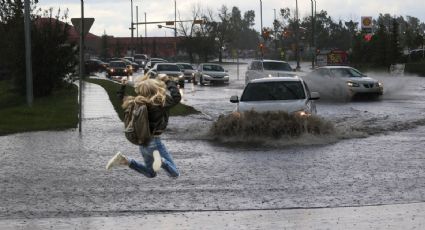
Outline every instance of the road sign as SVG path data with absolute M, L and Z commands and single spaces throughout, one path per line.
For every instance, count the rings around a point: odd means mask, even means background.
M 174 21 L 166 21 L 166 25 L 174 25 Z
M 370 16 L 365 16 L 361 17 L 361 28 L 362 32 L 367 33 L 372 33 L 372 29 L 373 25 L 372 17 Z
M 95 20 L 94 18 L 83 18 L 84 25 L 84 29 L 83 34 L 86 35 L 89 31 Z M 76 30 L 81 34 L 80 24 L 81 18 L 71 18 L 71 21 Z

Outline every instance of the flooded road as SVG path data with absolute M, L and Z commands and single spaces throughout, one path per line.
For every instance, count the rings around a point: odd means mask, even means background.
M 208 131 L 213 122 L 221 115 L 230 113 L 236 105 L 229 102 L 230 95 L 240 95 L 244 84 L 243 74 L 246 67 L 242 67 L 239 81 L 235 75 L 236 65 L 225 66 L 231 76 L 230 84 L 221 86 L 193 86 L 186 84 L 184 91 L 184 103 L 193 106 L 203 113 L 184 117 L 172 117 L 163 138 L 166 146 L 172 152 L 182 176 L 176 180 L 168 178 L 164 172 L 160 172 L 157 178 L 149 179 L 129 169 L 124 168 L 108 171 L 104 169 L 106 162 L 118 150 L 135 159 L 141 159 L 136 147 L 127 142 L 122 134 L 122 124 L 110 113 L 103 116 L 86 116 L 83 123 L 83 132 L 80 136 L 77 131 L 39 132 L 18 134 L 0 137 L 1 160 L 0 175 L 0 218 L 76 217 L 87 216 L 123 216 L 146 212 L 169 211 L 270 210 L 316 207 L 339 207 L 371 205 L 416 203 L 425 201 L 425 99 L 425 78 L 375 76 L 381 78 L 387 89 L 382 99 L 371 101 L 356 101 L 345 103 L 329 101 L 319 101 L 317 107 L 319 116 L 334 123 L 338 130 L 333 136 L 319 136 L 309 135 L 294 139 L 280 140 L 281 144 L 271 146 L 216 143 L 208 135 Z M 92 102 L 109 100 L 96 85 L 86 85 L 84 99 Z

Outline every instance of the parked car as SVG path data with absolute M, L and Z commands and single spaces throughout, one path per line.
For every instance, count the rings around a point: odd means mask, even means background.
M 232 96 L 230 100 L 233 103 L 237 103 L 236 111 L 241 112 L 253 110 L 258 112 L 273 111 L 283 111 L 292 114 L 305 115 L 316 114 L 316 106 L 314 101 L 320 98 L 319 93 L 310 91 L 306 83 L 300 77 L 267 77 L 269 78 L 256 79 L 251 81 L 246 85 L 240 98 L 237 96 Z
M 184 79 L 188 81 L 189 82 L 193 81 L 194 75 L 194 74 L 196 71 L 191 64 L 187 63 L 176 63 L 183 72 L 184 76 Z
M 328 95 L 332 97 L 346 97 L 349 99 L 357 95 L 369 95 L 378 96 L 383 94 L 384 90 L 383 83 L 377 80 L 367 76 L 356 69 L 348 66 L 325 66 L 317 68 L 307 75 L 304 79 L 308 82 L 312 81 L 310 85 L 315 88 L 313 89 L 322 93 L 320 94 Z
M 148 61 L 148 56 L 145 54 L 134 54 L 134 62 L 136 62 L 139 66 L 140 68 L 144 69 L 146 64 Z
M 180 88 L 184 88 L 184 75 L 180 68 L 175 64 L 173 63 L 158 63 L 148 71 L 147 74 L 150 78 L 155 78 L 160 74 L 165 74 L 172 78 L 173 80 L 177 82 L 180 87 Z
M 130 74 L 129 75 L 130 69 L 129 71 L 128 67 L 125 62 L 121 61 L 111 61 L 107 70 L 107 74 L 109 78 L 112 78 L 114 76 L 127 76 L 127 78 Z
M 224 68 L 220 65 L 216 64 L 204 63 L 203 63 L 198 66 L 197 70 L 194 74 L 194 84 L 200 83 L 201 85 L 215 83 L 224 83 L 228 84 L 229 82 L 229 77 L 228 72 L 224 70 Z
M 85 61 L 85 71 L 86 73 L 101 72 L 106 71 L 108 64 L 100 60 L 96 59 L 90 59 Z
M 145 71 L 145 73 L 149 71 L 155 64 L 160 63 L 164 63 L 168 62 L 167 60 L 160 58 L 151 58 L 146 64 L 144 69 Z
M 274 60 L 269 60 L 265 59 L 263 60 L 253 60 L 248 66 L 248 68 L 245 74 L 245 83 L 247 83 L 251 80 L 256 79 L 273 76 L 271 77 L 285 77 L 283 76 L 292 77 L 297 75 L 297 74 L 292 67 L 288 63 L 284 61 Z

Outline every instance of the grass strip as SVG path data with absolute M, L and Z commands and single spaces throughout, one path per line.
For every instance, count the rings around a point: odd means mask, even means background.
M 76 128 L 78 123 L 78 90 L 77 86 L 71 85 L 62 89 L 54 91 L 52 95 L 48 97 L 36 98 L 35 97 L 32 108 L 28 106 L 25 101 L 25 97 L 18 95 L 9 89 L 10 81 L 0 81 L 0 135 L 31 131 L 54 130 L 60 130 L 72 128 Z
M 112 104 L 120 119 L 123 120 L 124 116 L 124 112 L 121 106 L 122 102 L 117 96 L 117 92 L 121 86 L 120 84 L 109 80 L 101 79 L 89 78 L 85 81 L 92 83 L 97 84 L 104 88 L 106 91 Z M 200 112 L 190 106 L 179 103 L 179 104 L 170 109 L 170 116 L 187 116 L 187 115 L 199 113 Z M 132 96 L 136 96 L 133 86 L 127 85 L 126 90 L 126 95 Z

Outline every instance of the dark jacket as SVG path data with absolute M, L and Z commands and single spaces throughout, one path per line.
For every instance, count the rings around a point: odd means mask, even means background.
M 154 106 L 148 105 L 148 111 L 149 125 L 152 135 L 160 135 L 166 128 L 168 124 L 169 116 L 169 109 L 179 103 L 181 99 L 181 95 L 175 81 L 167 81 L 166 83 L 167 89 L 166 100 L 164 106 Z M 122 85 L 121 89 L 117 93 L 119 98 L 123 99 L 125 94 L 125 85 Z

